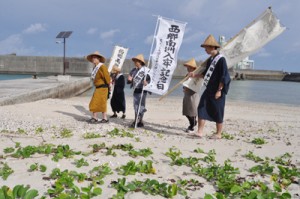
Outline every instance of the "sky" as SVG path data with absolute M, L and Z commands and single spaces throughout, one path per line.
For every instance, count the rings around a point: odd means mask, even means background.
M 0 55 L 15 53 L 21 56 L 63 56 L 63 44 L 55 41 L 63 41 L 55 38 L 60 31 L 73 31 L 70 37 L 66 39 L 66 57 L 83 57 L 97 50 L 107 58 L 111 57 L 115 44 L 129 48 L 127 59 L 142 53 L 147 60 L 149 57 L 158 15 L 187 23 L 183 41 L 177 57 L 182 60 L 187 60 L 194 58 L 198 61 L 204 61 L 208 56 L 200 46 L 208 35 L 213 34 L 217 40 L 221 34 L 228 40 L 235 35 L 257 17 L 270 6 L 282 24 L 288 29 L 250 57 L 254 62 L 254 69 L 273 70 L 282 70 L 286 72 L 300 72 L 299 56 L 300 52 L 300 0 L 170 0 L 81 0 L 0 0 Z

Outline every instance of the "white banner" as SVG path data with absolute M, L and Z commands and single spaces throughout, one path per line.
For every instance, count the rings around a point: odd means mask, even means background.
M 227 42 L 224 47 L 221 48 L 220 52 L 226 59 L 227 64 L 228 68 L 232 67 L 240 61 L 244 59 L 250 55 L 254 53 L 265 45 L 272 40 L 281 34 L 286 28 L 282 26 L 269 7 L 265 12 L 260 15 L 259 17 L 246 27 L 239 32 L 235 37 Z M 183 82 L 183 85 L 191 89 L 196 92 L 199 92 L 201 85 L 200 83 L 195 84 L 193 79 L 189 78 L 187 81 Z M 203 67 L 207 66 L 205 61 L 201 66 L 195 73 L 203 72 Z M 196 85 L 200 85 L 198 88 Z
M 111 58 L 110 63 L 108 69 L 109 72 L 111 72 L 112 68 L 114 65 L 121 69 L 126 58 L 127 52 L 128 52 L 128 48 L 121 47 L 119 46 L 115 46 L 112 57 Z
M 167 92 L 172 78 L 173 73 L 177 65 L 177 55 L 182 42 L 185 29 L 186 23 L 179 22 L 159 17 L 158 20 L 158 29 L 157 33 L 155 37 L 156 46 L 151 56 L 151 69 L 149 73 L 150 77 L 150 83 L 143 89 L 160 95 L 161 95 Z
M 282 26 L 277 18 L 273 13 L 271 9 L 269 8 L 251 24 L 240 31 L 240 33 L 235 36 L 231 41 L 230 39 L 220 51 L 225 57 L 227 62 L 228 68 L 232 67 L 240 61 L 244 59 L 250 55 L 254 53 L 283 32 L 286 28 Z

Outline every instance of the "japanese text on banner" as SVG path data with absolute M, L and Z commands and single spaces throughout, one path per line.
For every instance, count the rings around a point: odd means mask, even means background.
M 159 18 L 159 25 L 157 33 L 155 37 L 156 47 L 152 54 L 151 59 L 151 69 L 149 73 L 151 81 L 148 85 L 144 87 L 144 91 L 145 90 L 158 94 L 162 95 L 168 90 L 172 77 L 174 71 L 177 65 L 177 55 L 182 42 L 183 37 L 186 23 L 182 23 L 162 18 Z
M 129 48 L 124 48 L 119 46 L 115 46 L 108 69 L 109 73 L 111 71 L 113 66 L 116 66 L 121 69 L 126 58 L 127 53 L 128 49 Z

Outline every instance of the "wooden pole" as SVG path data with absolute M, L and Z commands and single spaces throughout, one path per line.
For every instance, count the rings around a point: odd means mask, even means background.
M 159 100 L 160 101 L 170 94 L 171 93 L 179 86 L 190 77 L 187 76 L 183 79 L 172 88 L 165 94 L 160 97 Z M 204 68 L 208 60 L 209 59 L 205 60 L 206 61 L 202 62 L 200 66 L 196 68 L 197 69 L 192 72 L 194 74 L 199 74 L 199 73 L 204 71 Z

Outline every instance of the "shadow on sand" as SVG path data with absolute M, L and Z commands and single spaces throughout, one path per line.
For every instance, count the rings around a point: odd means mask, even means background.
M 145 127 L 141 128 L 136 128 L 138 129 L 147 131 L 151 131 L 158 134 L 181 136 L 192 139 L 197 139 L 197 137 L 192 135 L 192 133 L 186 133 L 183 128 L 168 125 L 164 125 L 155 123 L 145 122 Z M 89 111 L 82 106 L 75 105 L 74 107 L 82 113 L 82 115 L 61 111 L 56 111 L 56 112 L 72 117 L 76 120 L 82 122 L 82 121 L 87 122 L 91 115 L 90 111 Z M 124 126 L 124 128 L 129 128 L 133 121 L 132 119 L 111 118 L 108 117 L 110 124 L 116 124 Z

